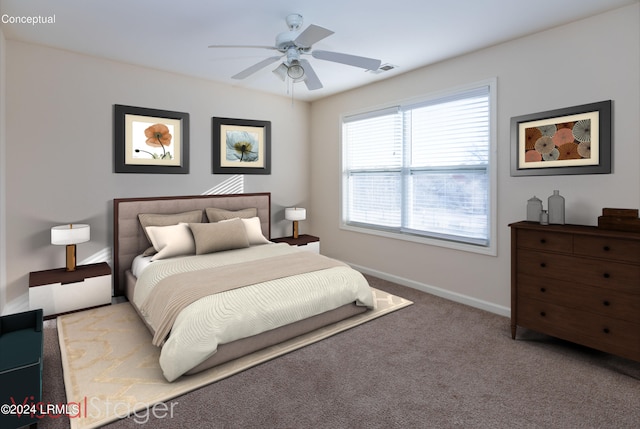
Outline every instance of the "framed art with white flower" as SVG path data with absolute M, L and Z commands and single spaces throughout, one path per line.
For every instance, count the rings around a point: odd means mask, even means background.
M 212 173 L 217 174 L 262 174 L 267 175 L 271 173 L 271 125 L 270 121 L 250 120 L 212 117 L 212 156 L 213 164 Z
M 511 118 L 511 138 L 512 142 L 511 163 L 511 176 L 593 174 L 604 174 L 611 173 L 611 150 L 612 104 L 611 100 L 515 117 Z
M 116 173 L 136 173 L 185 174 L 189 173 L 189 114 L 185 113 L 121 105 L 114 105 L 114 168 Z

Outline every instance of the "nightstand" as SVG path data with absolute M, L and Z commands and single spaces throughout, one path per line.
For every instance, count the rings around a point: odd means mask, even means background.
M 111 269 L 106 262 L 77 266 L 76 271 L 67 271 L 63 268 L 35 272 L 31 272 L 29 278 L 29 300 L 31 309 L 43 308 L 44 317 L 53 317 L 60 314 L 111 304 L 112 294 L 112 280 Z
M 297 246 L 302 249 L 316 253 L 320 254 L 320 239 L 315 236 L 305 234 L 301 234 L 298 238 L 289 237 L 285 237 L 275 238 L 270 241 L 280 243 L 286 243 L 293 246 Z

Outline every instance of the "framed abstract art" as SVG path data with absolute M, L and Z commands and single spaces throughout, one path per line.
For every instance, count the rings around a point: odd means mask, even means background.
M 590 174 L 605 174 L 611 172 L 611 140 L 612 118 L 612 102 L 610 100 L 515 117 L 511 118 L 511 176 Z

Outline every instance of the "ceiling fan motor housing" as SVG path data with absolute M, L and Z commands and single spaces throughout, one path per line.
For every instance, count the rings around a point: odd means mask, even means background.
M 286 22 L 288 27 L 290 31 L 295 31 L 299 30 L 302 26 L 303 22 L 303 18 L 302 15 L 293 13 L 295 14 L 291 14 L 286 17 Z

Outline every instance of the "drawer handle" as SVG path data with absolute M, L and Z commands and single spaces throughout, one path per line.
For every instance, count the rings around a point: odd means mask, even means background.
M 541 313 L 540 311 L 540 316 L 545 317 L 546 316 L 546 312 L 542 311 Z
M 609 306 L 610 304 L 611 303 L 607 300 L 605 300 L 604 302 L 603 300 L 603 305 L 605 306 Z
M 604 328 L 603 331 L 603 333 L 607 334 L 611 333 L 610 332 L 609 328 Z
M 543 244 L 547 243 L 546 242 L 546 239 L 542 238 L 541 240 L 540 238 L 540 243 Z
M 609 277 L 610 279 L 610 274 L 605 272 L 603 275 L 603 277 L 608 279 Z
M 545 291 L 546 293 L 546 288 L 542 287 L 540 288 L 540 292 L 544 293 Z
M 541 262 L 543 263 L 540 263 L 540 267 L 545 268 L 546 267 L 546 263 L 545 262 Z
M 610 249 L 610 247 L 608 246 L 604 246 L 603 249 L 605 251 L 609 251 Z

